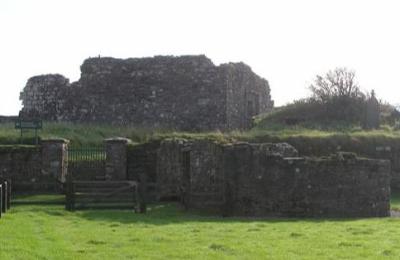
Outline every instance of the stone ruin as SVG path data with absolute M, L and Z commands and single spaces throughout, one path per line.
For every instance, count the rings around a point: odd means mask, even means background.
M 102 57 L 86 59 L 81 67 L 81 78 L 76 82 L 70 83 L 68 79 L 58 74 L 41 75 L 30 78 L 20 95 L 23 107 L 19 115 L 27 117 L 39 117 L 44 120 L 53 121 L 82 122 L 90 122 L 120 125 L 130 125 L 148 128 L 162 128 L 182 130 L 216 130 L 245 129 L 252 127 L 252 117 L 261 113 L 270 111 L 273 106 L 268 82 L 254 73 L 251 68 L 243 63 L 230 63 L 217 66 L 204 55 L 198 56 L 156 56 L 152 58 L 141 58 L 119 59 Z
M 288 144 L 282 143 L 275 144 L 269 143 L 258 144 L 244 143 L 219 143 L 209 140 L 195 140 L 177 139 L 155 140 L 140 144 L 131 144 L 127 138 L 105 139 L 105 150 L 104 179 L 115 181 L 136 180 L 148 188 L 142 193 L 148 202 L 180 200 L 186 208 L 214 212 L 225 216 L 288 217 L 381 217 L 390 215 L 390 202 L 391 162 L 386 160 L 360 158 L 351 153 L 338 153 L 324 157 L 299 157 L 297 150 Z M 0 175 L 13 181 L 13 190 L 22 192 L 33 191 L 60 191 L 70 173 L 68 141 L 61 139 L 45 140 L 39 147 L 24 146 L 20 147 L 3 147 L 0 151 Z M 87 167 L 74 168 L 73 176 L 79 176 L 78 180 L 89 181 L 98 180 L 98 171 L 94 176 Z
M 381 217 L 390 215 L 390 161 L 360 158 L 351 153 L 340 153 L 325 157 L 314 158 L 308 157 L 299 157 L 296 149 L 287 144 L 256 144 L 244 143 L 220 144 L 205 140 L 190 141 L 182 139 L 173 139 L 136 146 L 128 152 L 128 178 L 141 181 L 156 182 L 156 198 L 169 200 L 175 198 L 181 200 L 187 208 L 214 212 L 227 216 L 262 216 L 285 217 Z M 142 158 L 134 160 L 137 154 L 141 154 Z

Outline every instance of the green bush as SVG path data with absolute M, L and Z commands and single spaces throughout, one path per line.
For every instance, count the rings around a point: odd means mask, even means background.
M 285 106 L 277 108 L 270 113 L 259 116 L 255 121 L 256 128 L 269 128 L 277 124 L 279 127 L 288 126 L 292 127 L 297 126 L 306 128 L 326 130 L 331 129 L 341 130 L 360 126 L 364 115 L 364 111 L 363 107 L 365 102 L 361 100 L 354 101 L 343 99 L 339 100 L 333 99 L 326 104 L 311 98 L 299 100 Z

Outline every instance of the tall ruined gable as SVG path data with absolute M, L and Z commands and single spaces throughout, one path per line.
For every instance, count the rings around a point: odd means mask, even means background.
M 70 84 L 68 80 L 60 75 L 58 81 L 54 79 L 56 75 L 42 75 L 40 81 L 30 79 L 21 94 L 23 104 L 22 115 L 36 114 L 47 120 L 82 122 L 110 123 L 116 125 L 130 125 L 149 128 L 164 128 L 182 130 L 212 130 L 245 129 L 251 126 L 252 117 L 257 114 L 268 111 L 272 106 L 268 82 L 251 71 L 250 67 L 242 63 L 232 63 L 215 66 L 210 59 L 203 55 L 197 56 L 157 56 L 150 58 L 117 59 L 107 57 L 86 59 L 81 67 L 81 76 L 78 81 Z
M 70 80 L 59 74 L 48 74 L 31 77 L 28 81 L 23 91 L 20 94 L 20 99 L 22 102 L 23 108 L 22 112 L 26 114 L 31 117 L 41 117 L 48 120 L 55 120 L 58 118 L 56 117 L 60 112 L 60 106 L 61 104 L 60 99 L 64 94 L 69 85 L 69 81 Z

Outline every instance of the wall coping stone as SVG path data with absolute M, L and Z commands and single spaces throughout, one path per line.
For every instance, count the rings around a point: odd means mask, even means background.
M 108 138 L 103 140 L 108 143 L 113 142 L 120 142 L 128 144 L 128 143 L 132 143 L 132 140 L 128 138 L 122 137 L 111 137 L 113 138 Z
M 70 141 L 68 139 L 60 138 L 50 138 L 42 140 L 41 139 L 41 143 L 63 143 L 68 144 Z

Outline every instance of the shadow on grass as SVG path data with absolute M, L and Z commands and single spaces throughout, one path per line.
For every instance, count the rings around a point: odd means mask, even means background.
M 31 194 L 27 193 L 29 194 L 14 194 L 12 197 L 12 204 L 15 205 L 65 205 L 65 195 L 52 193 L 44 194 Z
M 92 221 L 102 221 L 117 222 L 125 224 L 134 223 L 140 223 L 156 225 L 160 225 L 175 224 L 193 222 L 213 223 L 217 222 L 226 223 L 252 223 L 256 222 L 271 223 L 291 223 L 295 222 L 314 223 L 341 222 L 358 221 L 366 218 L 292 218 L 270 217 L 257 218 L 253 217 L 224 217 L 216 215 L 206 214 L 204 212 L 192 211 L 186 211 L 177 203 L 150 205 L 146 214 L 139 214 L 135 213 L 131 210 L 88 210 L 76 211 L 77 216 Z
M 116 222 L 124 224 L 137 223 L 141 223 L 155 225 L 162 225 L 194 222 L 213 223 L 217 222 L 224 223 L 252 223 L 256 222 L 271 223 L 291 223 L 295 222 L 314 223 L 344 222 L 357 221 L 362 220 L 367 218 L 294 218 L 272 217 L 254 218 L 256 217 L 223 217 L 215 214 L 211 214 L 200 211 L 187 211 L 178 203 L 168 203 L 152 204 L 148 205 L 147 213 L 143 214 L 136 213 L 131 209 L 120 210 L 102 209 L 95 209 L 77 210 L 72 212 L 64 210 L 63 195 L 38 195 L 36 196 L 21 196 L 17 198 L 21 201 L 30 201 L 29 205 L 23 204 L 14 206 L 15 210 L 20 211 L 33 211 L 46 214 L 55 217 L 62 217 L 73 216 L 91 221 L 104 222 Z M 393 200 L 400 202 L 400 195 Z M 48 201 L 46 205 L 43 201 Z

